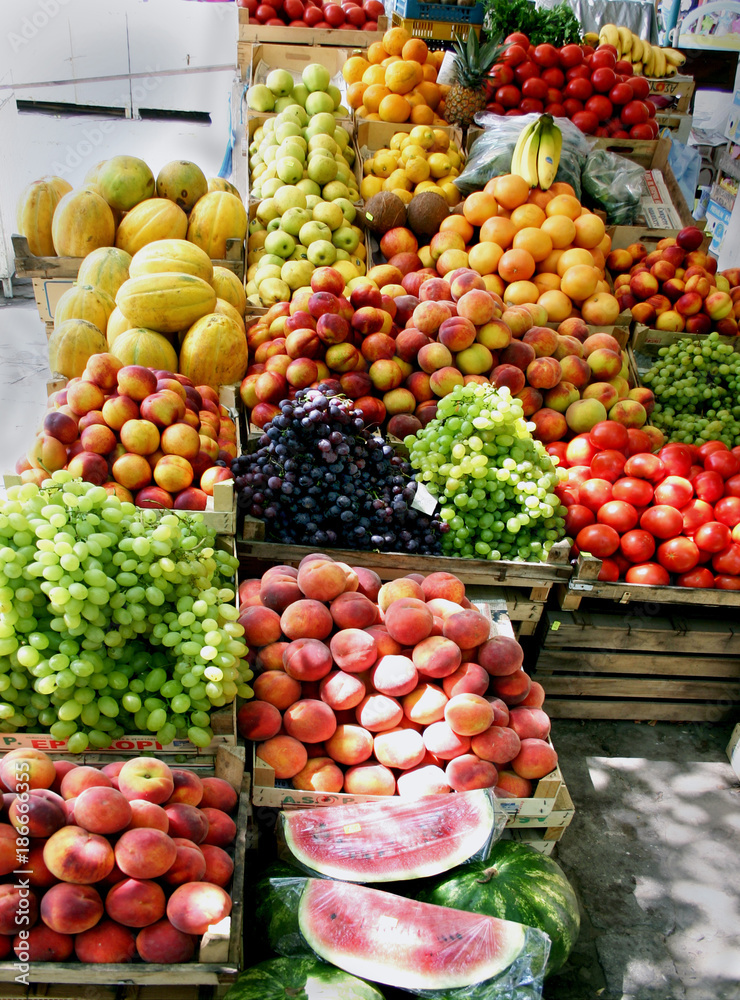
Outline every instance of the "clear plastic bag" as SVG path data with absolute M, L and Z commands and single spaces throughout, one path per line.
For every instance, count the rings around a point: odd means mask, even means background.
M 300 938 L 305 944 L 305 954 L 313 954 L 352 975 L 411 992 L 428 1000 L 541 1000 L 544 975 L 551 939 L 541 930 L 483 915 L 425 903 L 353 883 L 321 879 L 275 879 L 273 889 L 282 906 L 296 914 Z M 276 940 L 275 947 L 280 954 L 296 954 L 292 934 L 289 941 Z
M 359 883 L 395 882 L 440 874 L 468 861 L 487 859 L 505 827 L 506 817 L 490 788 L 472 791 L 428 796 L 413 800 L 395 797 L 378 801 L 283 812 L 279 816 L 278 833 L 283 855 L 309 874 Z
M 637 222 L 639 216 L 645 171 L 641 166 L 615 153 L 602 149 L 595 149 L 589 154 L 582 172 L 583 191 L 590 196 L 592 207 L 602 208 L 606 213 L 608 225 L 631 225 Z

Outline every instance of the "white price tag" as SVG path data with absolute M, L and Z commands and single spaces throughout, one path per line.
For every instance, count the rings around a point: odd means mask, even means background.
M 438 72 L 436 81 L 438 84 L 451 85 L 458 81 L 455 68 L 455 54 L 451 51 L 447 51 L 444 57 Z
M 411 507 L 418 510 L 430 517 L 434 512 L 438 503 L 437 499 L 432 495 L 423 483 L 418 483 L 416 493 L 413 501 Z

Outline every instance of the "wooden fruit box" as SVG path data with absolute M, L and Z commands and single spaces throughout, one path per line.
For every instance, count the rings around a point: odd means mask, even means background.
M 557 795 L 554 808 L 548 817 L 518 817 L 514 825 L 506 827 L 502 839 L 510 839 L 527 845 L 542 854 L 551 855 L 572 821 L 576 810 L 564 781 Z
M 221 747 L 208 758 L 186 754 L 176 762 L 203 775 L 214 774 L 229 782 L 239 794 L 236 839 L 234 845 L 234 870 L 231 886 L 232 910 L 230 916 L 211 928 L 201 940 L 198 962 L 159 964 L 139 962 L 114 964 L 104 963 L 93 965 L 77 962 L 31 962 L 21 968 L 19 962 L 0 961 L 0 982 L 18 984 L 21 970 L 27 983 L 60 984 L 107 984 L 179 987 L 182 982 L 216 987 L 220 984 L 233 982 L 242 967 L 243 907 L 245 871 L 245 856 L 248 833 L 251 829 L 250 780 L 245 771 L 243 748 Z M 97 754 L 86 753 L 73 758 L 76 763 L 100 767 L 109 761 Z M 130 747 L 128 753 L 119 756 L 137 756 Z M 94 995 L 96 1000 L 103 995 L 95 990 Z M 28 990 L 15 995 L 29 996 Z M 78 992 L 74 993 L 76 1000 L 83 995 Z
M 740 634 L 735 613 L 695 606 L 695 613 L 689 618 L 683 606 L 665 605 L 658 616 L 655 605 L 648 602 L 617 613 L 549 611 L 545 612 L 543 644 L 534 674 L 547 690 L 547 713 L 553 718 L 616 719 L 719 722 L 737 716 L 740 705 Z
M 393 136 L 399 132 L 410 133 L 415 126 L 412 122 L 398 123 L 391 123 L 371 120 L 357 119 L 356 143 L 363 162 L 368 159 L 369 155 L 382 148 L 388 148 Z M 449 135 L 451 140 L 456 142 L 464 153 L 463 131 L 456 126 L 450 125 L 429 126 L 436 131 L 442 131 Z
M 634 243 L 642 243 L 650 252 L 656 249 L 658 242 L 665 238 L 675 238 L 677 231 L 666 229 L 650 229 L 644 226 L 615 226 L 607 228 L 607 232 L 612 240 L 612 249 L 624 249 Z M 705 233 L 699 249 L 706 252 L 711 241 L 711 233 Z M 631 317 L 629 310 L 626 314 Z M 701 222 L 697 228 L 701 228 Z
M 667 130 L 671 137 L 684 144 L 688 144 L 690 138 L 693 125 L 693 115 L 670 111 L 662 113 L 656 113 L 656 119 L 661 131 L 661 136 Z
M 291 29 L 287 27 L 271 29 L 281 32 L 280 42 L 276 43 L 268 43 L 261 40 L 257 43 L 245 46 L 245 50 L 239 52 L 239 62 L 242 79 L 248 87 L 263 80 L 271 69 L 288 69 L 297 79 L 307 65 L 318 63 L 324 66 L 330 73 L 332 80 L 344 94 L 346 90 L 346 84 L 341 74 L 344 64 L 353 53 L 351 47 L 313 43 L 308 45 L 285 44 L 285 40 Z M 257 30 L 261 33 L 265 28 L 261 26 Z M 370 33 L 360 32 L 365 35 L 369 37 Z
M 340 46 L 353 49 L 365 49 L 374 42 L 381 40 L 388 27 L 388 20 L 385 16 L 378 19 L 378 32 L 370 32 L 359 29 L 324 29 L 308 27 L 277 26 L 261 24 L 256 21 L 250 22 L 248 10 L 244 8 L 238 8 L 238 20 L 237 58 L 240 68 L 249 57 L 246 49 L 254 44 L 269 43 L 309 46 Z
M 673 107 L 668 110 L 684 113 L 689 112 L 695 90 L 695 81 L 693 77 L 689 76 L 676 75 L 669 78 L 649 79 L 650 89 L 650 95 L 657 95 L 670 98 L 675 102 Z

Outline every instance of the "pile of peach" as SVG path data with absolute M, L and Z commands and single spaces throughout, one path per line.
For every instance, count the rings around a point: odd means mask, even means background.
M 241 584 L 241 622 L 251 649 L 255 647 L 255 700 L 243 704 L 238 716 L 240 734 L 257 742 L 257 756 L 273 768 L 277 780 L 288 780 L 299 790 L 413 797 L 493 786 L 505 797 L 529 797 L 535 781 L 553 770 L 558 758 L 549 741 L 550 721 L 542 707 L 545 691 L 522 670 L 523 650 L 512 637 L 490 636 L 490 620 L 466 600 L 464 583 L 450 573 L 414 574 L 383 584 L 374 571 L 337 562 L 319 553 L 306 556 L 297 569 L 279 565 Z
M 198 937 L 231 913 L 232 899 L 227 891 L 235 865 L 226 849 L 236 837 L 236 824 L 229 814 L 237 807 L 237 794 L 229 783 L 217 777 L 200 777 L 190 770 L 171 768 L 159 759 L 142 757 L 109 763 L 100 769 L 51 758 L 39 750 L 21 749 L 7 753 L 0 763 L 6 821 L 0 824 L 0 944 L 0 957 L 14 952 L 26 962 L 75 960 L 88 963 L 144 962 L 166 964 L 193 961 Z

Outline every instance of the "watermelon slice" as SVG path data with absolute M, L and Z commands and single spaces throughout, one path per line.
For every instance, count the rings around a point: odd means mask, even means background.
M 317 955 L 348 973 L 402 989 L 417 990 L 449 989 L 472 986 L 499 975 L 515 961 L 524 948 L 527 929 L 521 924 L 416 901 L 364 886 L 321 879 L 308 879 L 300 900 L 298 916 L 301 933 Z
M 445 872 L 469 859 L 488 846 L 495 821 L 494 802 L 490 789 L 480 789 L 469 792 L 426 796 L 417 800 L 393 799 L 282 813 L 283 833 L 287 845 L 297 862 L 310 871 L 331 878 L 355 882 L 386 882 L 422 878 Z

